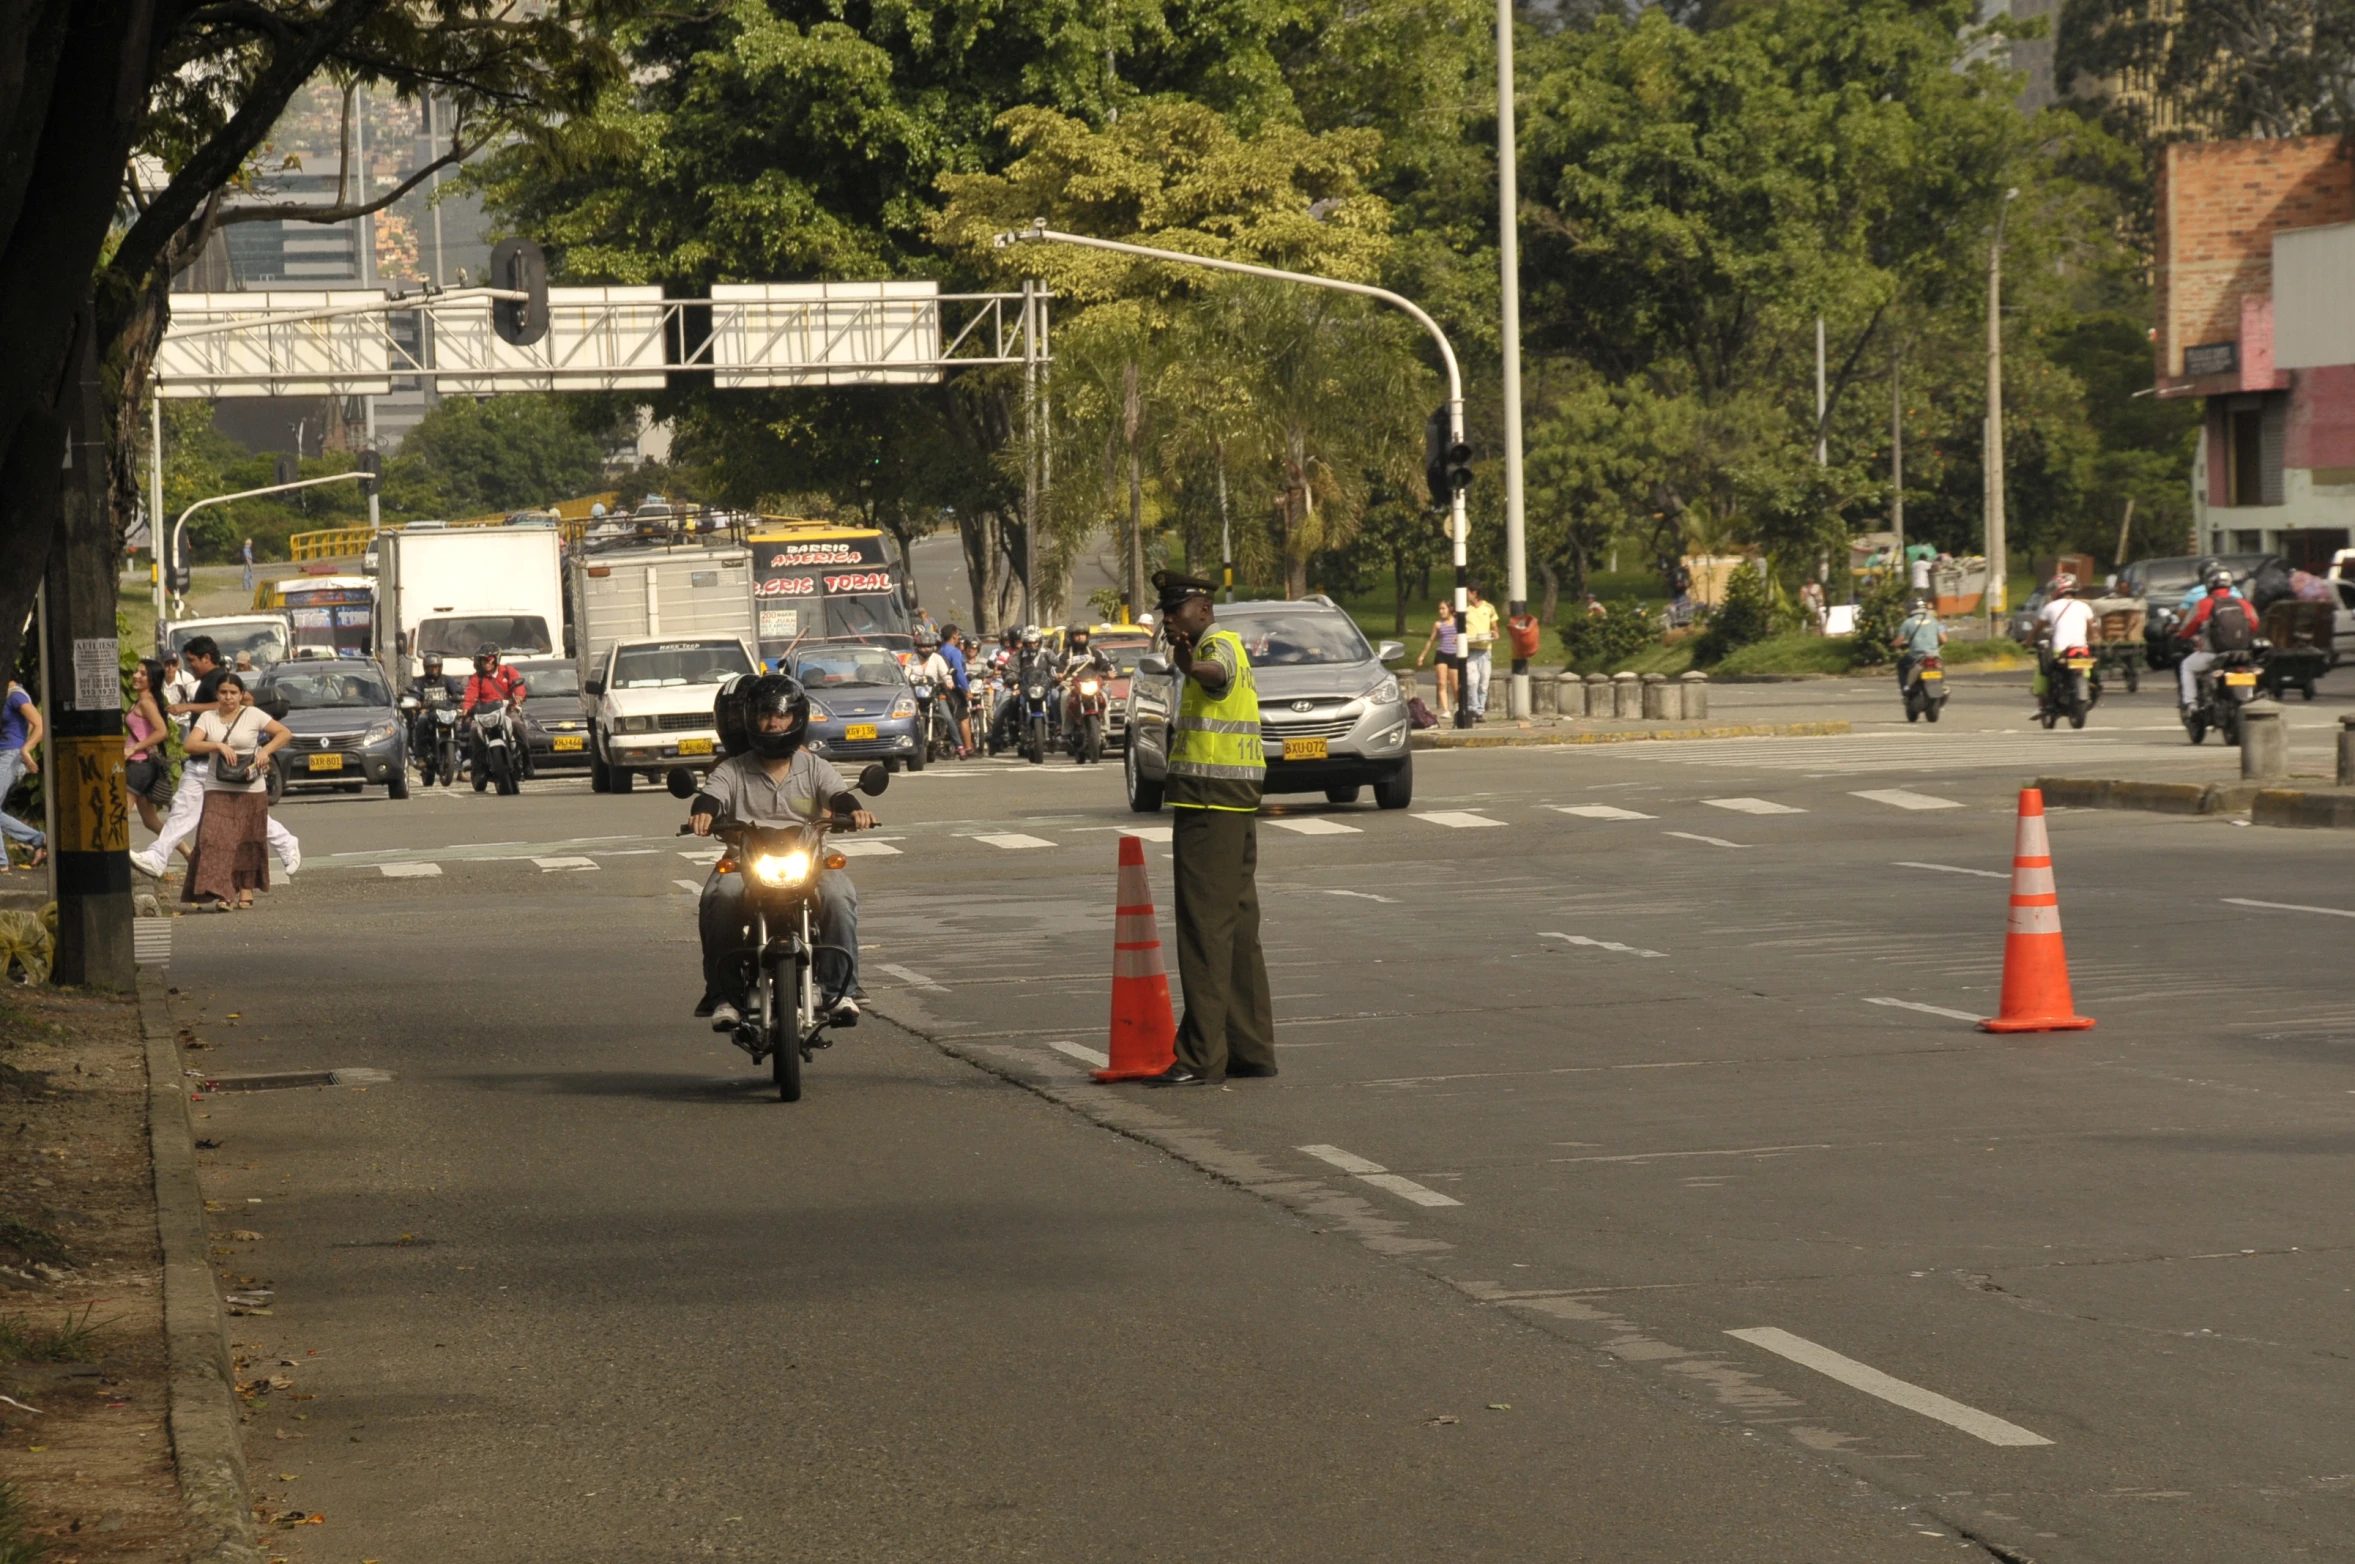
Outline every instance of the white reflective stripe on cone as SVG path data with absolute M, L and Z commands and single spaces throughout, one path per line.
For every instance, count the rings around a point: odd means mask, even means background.
M 1116 916 L 1116 945 L 1131 945 L 1157 941 L 1157 928 L 1154 916 L 1150 913 L 1137 914 L 1123 914 Z
M 1136 950 L 1116 949 L 1114 953 L 1114 979 L 1165 977 L 1166 970 L 1158 943 L 1146 948 Z
M 2039 814 L 2018 816 L 2014 857 L 2048 859 L 2050 852 L 2045 817 Z
M 2040 866 L 2022 864 L 2014 868 L 2012 879 L 2012 894 L 2016 896 L 2025 895 L 2049 896 L 2058 894 L 2052 868 L 2048 864 Z
M 2015 905 L 2010 909 L 2007 924 L 2007 935 L 2038 934 L 2059 935 L 2062 931 L 2058 907 L 2054 904 L 2037 904 L 2033 905 Z

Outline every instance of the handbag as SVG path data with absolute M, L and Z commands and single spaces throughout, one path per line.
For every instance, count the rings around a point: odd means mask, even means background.
M 237 761 L 216 755 L 212 763 L 211 773 L 214 781 L 230 784 L 249 784 L 257 780 L 259 773 L 259 758 Z M 243 714 L 225 733 L 221 742 L 233 752 L 238 725 L 244 719 Z

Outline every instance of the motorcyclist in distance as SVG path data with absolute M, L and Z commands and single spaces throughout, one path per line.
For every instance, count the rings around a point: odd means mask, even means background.
M 1065 650 L 1059 671 L 1064 686 L 1063 721 L 1067 730 L 1077 719 L 1078 681 L 1090 672 L 1100 679 L 1109 680 L 1116 670 L 1109 657 L 1091 644 L 1091 631 L 1083 624 L 1073 624 L 1066 632 Z
M 422 673 L 412 684 L 407 693 L 419 699 L 422 704 L 438 691 L 440 697 L 456 701 L 462 694 L 457 682 L 445 675 L 443 660 L 439 653 L 427 653 L 422 659 Z
M 2207 593 L 2174 629 L 2176 638 L 2190 642 L 2194 648 L 2178 665 L 2180 706 L 2187 711 L 2195 704 L 2197 675 L 2214 665 L 2220 652 L 2246 650 L 2253 644 L 2255 627 L 2254 611 L 2237 594 L 2230 569 L 2217 564 L 2205 577 Z
M 2094 614 L 2091 605 L 2076 596 L 2078 581 L 2072 572 L 2060 572 L 2047 583 L 2047 600 L 2037 613 L 2037 638 L 2040 667 L 2048 688 L 2058 669 L 2058 659 L 2068 651 L 2089 647 Z
M 739 700 L 749 749 L 724 760 L 708 774 L 690 805 L 693 833 L 707 838 L 720 825 L 780 826 L 817 819 L 850 785 L 834 767 L 805 748 L 810 698 L 800 683 L 788 675 L 771 674 L 752 680 Z M 751 979 L 752 928 L 743 906 L 746 889 L 742 873 L 721 873 L 715 868 L 701 894 L 698 916 L 706 991 L 694 1014 L 710 1018 L 714 1031 L 731 1031 L 742 1021 Z M 820 989 L 843 994 L 833 1010 L 838 1025 L 859 1016 L 857 893 L 847 871 L 825 869 L 818 882 L 813 961 Z M 853 830 L 873 829 L 878 821 L 861 808 L 850 816 Z
M 1911 672 L 1923 657 L 1936 655 L 1948 638 L 1929 598 L 1916 595 L 1909 603 L 1908 615 L 1897 628 L 1891 644 L 1899 650 L 1897 676 L 1901 695 L 1907 688 Z
M 530 745 L 524 738 L 522 707 L 528 693 L 525 681 L 514 669 L 503 666 L 496 645 L 485 643 L 478 647 L 473 659 L 474 673 L 465 681 L 460 706 L 461 716 L 471 719 L 479 705 L 506 705 L 516 736 L 514 755 L 521 765 L 522 776 L 532 776 Z

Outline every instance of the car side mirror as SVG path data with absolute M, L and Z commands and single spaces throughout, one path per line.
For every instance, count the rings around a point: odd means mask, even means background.
M 1377 660 L 1386 663 L 1402 657 L 1405 649 L 1403 642 L 1392 640 L 1384 640 L 1377 646 Z
M 1139 658 L 1136 667 L 1138 672 L 1151 676 L 1166 676 L 1172 672 L 1172 666 L 1168 660 L 1158 655 L 1148 654 Z
M 586 694 L 592 697 L 601 697 L 605 692 L 605 682 L 601 679 L 590 679 L 583 682 L 582 688 Z
M 697 780 L 693 772 L 684 767 L 673 767 L 666 774 L 665 783 L 667 790 L 675 797 L 685 801 L 694 797 L 697 790 Z
M 879 796 L 885 792 L 888 786 L 888 773 L 885 767 L 879 763 L 871 763 L 862 769 L 856 785 L 859 791 L 871 797 Z

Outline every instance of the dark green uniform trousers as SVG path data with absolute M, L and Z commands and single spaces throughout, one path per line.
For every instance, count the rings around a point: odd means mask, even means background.
M 1177 953 L 1185 1007 L 1175 1046 L 1178 1060 L 1218 1080 L 1233 1066 L 1275 1067 L 1272 1001 L 1260 939 L 1260 910 L 1256 887 L 1256 814 L 1181 806 L 1171 809 Z

